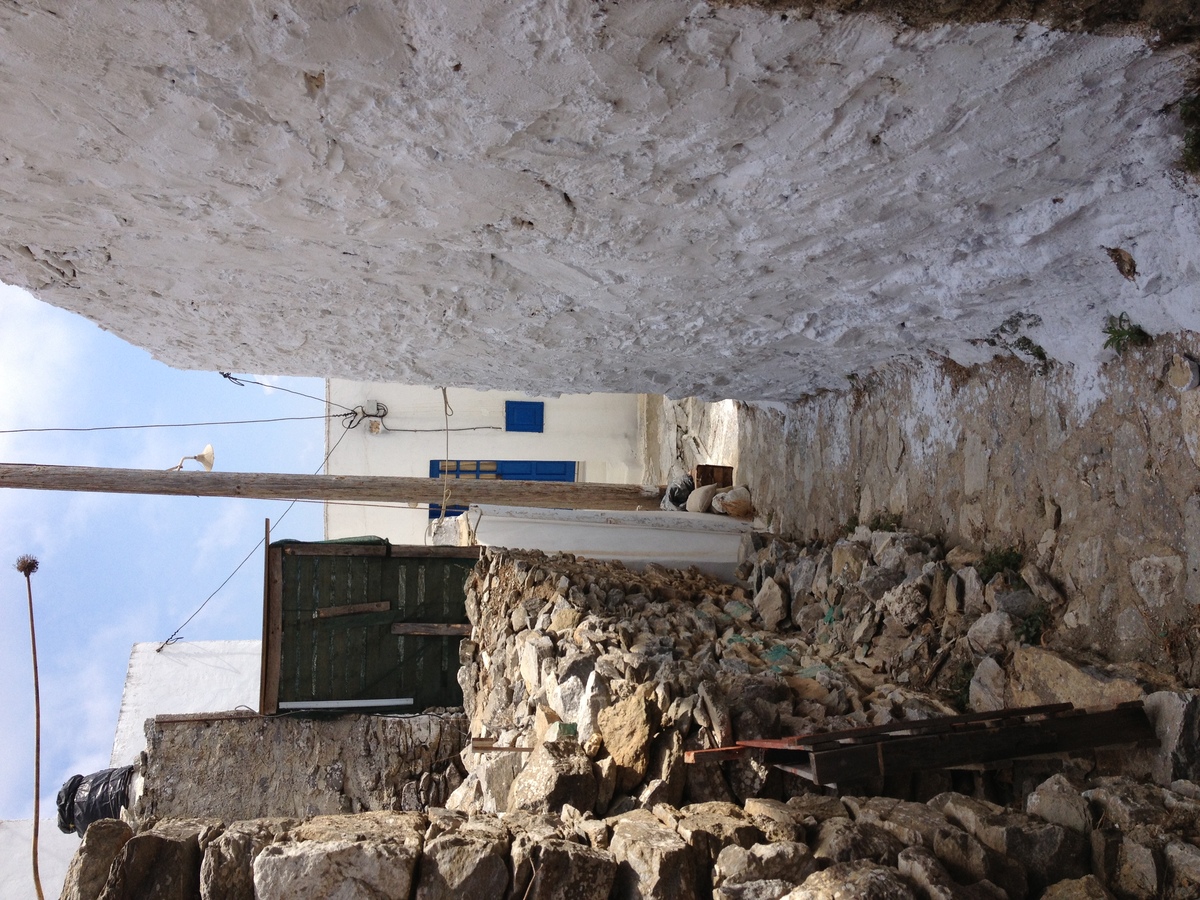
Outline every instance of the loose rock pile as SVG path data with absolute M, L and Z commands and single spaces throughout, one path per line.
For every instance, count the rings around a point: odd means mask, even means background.
M 376 812 L 302 820 L 274 818 L 224 824 L 215 820 L 165 820 L 135 836 L 123 822 L 93 823 L 67 877 L 64 900 L 199 896 L 203 900 L 296 900 L 302 898 L 433 900 L 467 897 L 542 900 L 633 898 L 649 900 L 789 900 L 961 898 L 968 900 L 1113 898 L 1193 899 L 1200 890 L 1200 785 L 1179 782 L 1172 791 L 1119 778 L 1101 779 L 1085 790 L 1058 774 L 1031 793 L 1025 813 L 956 793 L 942 793 L 924 804 L 881 797 L 799 795 L 786 801 L 750 799 L 743 805 L 711 801 L 680 808 L 664 803 L 602 819 L 565 804 L 559 813 L 466 813 L 434 808 L 425 813 Z
M 462 749 L 463 781 L 439 809 L 437 795 L 420 796 L 417 811 L 249 820 L 163 820 L 134 836 L 108 825 L 88 834 L 63 896 L 116 898 L 169 895 L 170 885 L 198 885 L 201 898 L 358 897 L 635 898 L 746 900 L 861 898 L 1186 898 L 1200 896 L 1200 789 L 1196 784 L 1200 705 L 1194 697 L 1137 668 L 1110 669 L 1042 647 L 1036 631 L 1051 635 L 1063 601 L 1035 566 L 980 577 L 986 561 L 906 532 L 862 529 L 831 545 L 748 539 L 738 585 L 650 566 L 642 572 L 565 555 L 486 549 L 466 586 L 473 639 L 462 642 L 460 680 L 470 734 L 493 742 Z M 1009 769 L 1008 806 L 987 802 L 993 783 L 966 773 L 934 773 L 906 784 L 839 785 L 844 797 L 829 796 L 752 758 L 687 766 L 683 751 L 731 745 L 734 741 L 951 714 L 968 702 L 977 709 L 1062 701 L 1096 705 L 1143 698 L 1164 741 L 1162 750 L 1088 755 Z M 365 793 L 361 808 L 405 806 L 403 795 Z M 1123 770 L 1154 777 L 1158 785 L 1110 774 Z M 115 862 L 103 879 L 105 853 Z

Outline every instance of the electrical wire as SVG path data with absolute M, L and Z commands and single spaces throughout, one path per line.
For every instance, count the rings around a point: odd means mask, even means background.
M 160 652 L 166 647 L 180 640 L 179 634 L 233 578 L 240 570 L 257 552 L 263 545 L 267 538 L 265 534 L 229 575 L 172 634 L 161 644 L 156 648 L 156 652 Z M 343 434 L 325 456 L 315 474 L 319 474 L 335 450 L 349 432 L 348 427 Z M 269 530 L 273 531 L 300 500 L 296 499 L 291 501 L 284 511 L 276 520 Z
M 349 407 L 330 401 L 326 398 L 321 398 L 301 392 L 275 385 L 266 384 L 247 377 L 236 377 L 228 372 L 218 372 L 221 376 L 238 386 L 244 386 L 250 384 L 276 390 L 339 407 L 349 412 L 354 411 Z
M 410 429 L 389 427 L 384 420 L 389 412 L 388 406 L 376 400 L 377 413 L 368 417 L 379 419 L 380 425 L 384 431 L 395 433 L 427 433 L 458 432 L 485 430 L 503 430 L 502 426 L 468 426 L 452 428 L 445 427 L 439 428 Z M 449 410 L 449 415 L 453 415 L 453 409 L 446 403 L 443 410 Z M 360 405 L 356 410 L 364 410 Z
M 333 414 L 328 415 L 282 417 L 261 419 L 184 423 L 167 423 L 132 425 L 76 427 L 49 427 L 10 429 L 0 430 L 0 434 L 47 433 L 90 432 L 128 430 L 184 428 L 272 423 L 290 421 L 324 420 L 344 417 L 351 414 Z

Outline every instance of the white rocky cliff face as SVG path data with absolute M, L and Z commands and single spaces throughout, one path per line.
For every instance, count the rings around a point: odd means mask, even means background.
M 1200 328 L 1194 249 L 1200 237 L 1198 189 L 1176 169 L 1182 126 L 1165 107 L 1187 91 L 1187 47 L 1155 49 L 1141 37 L 1070 34 L 1023 22 L 911 29 L 879 19 L 652 0 L 635 3 L 236 3 L 33 3 L 0 10 L 2 193 L 0 277 L 92 318 L 173 365 L 557 391 L 638 390 L 684 395 L 792 398 L 899 355 L 938 352 L 968 363 L 994 351 L 971 344 L 1018 312 L 1031 339 L 1060 361 L 1090 364 L 1105 315 L 1127 311 L 1152 332 Z M 1103 248 L 1124 248 L 1136 259 L 1137 278 L 1123 279 Z

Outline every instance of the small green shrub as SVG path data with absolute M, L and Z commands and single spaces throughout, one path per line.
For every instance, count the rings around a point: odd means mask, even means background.
M 1015 630 L 1016 637 L 1024 643 L 1035 645 L 1039 644 L 1043 633 L 1049 623 L 1049 608 L 1044 604 L 1039 604 L 1019 623 Z
M 996 548 L 985 553 L 975 568 L 981 580 L 985 585 L 998 573 L 1004 571 L 1018 572 L 1023 562 L 1023 555 L 1015 546 L 1006 548 Z
M 873 531 L 880 531 L 891 532 L 896 531 L 900 528 L 902 520 L 902 516 L 898 514 L 886 512 L 879 512 L 874 515 L 869 523 L 869 528 Z
M 850 515 L 842 526 L 841 529 L 841 533 L 845 536 L 852 535 L 858 527 L 859 523 L 858 515 L 856 513 Z
M 961 712 L 969 709 L 970 697 L 970 685 L 974 675 L 975 667 L 969 663 L 963 663 L 955 672 L 948 682 L 946 692 L 946 699 Z
M 1103 346 L 1107 349 L 1112 348 L 1118 353 L 1123 353 L 1127 347 L 1148 345 L 1152 341 L 1152 337 L 1140 326 L 1131 322 L 1127 313 L 1123 312 L 1118 316 L 1108 316 L 1107 322 L 1103 331 L 1108 336 Z

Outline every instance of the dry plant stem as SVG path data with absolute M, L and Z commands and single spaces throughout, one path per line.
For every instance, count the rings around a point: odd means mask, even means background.
M 36 560 L 32 566 L 22 570 L 27 582 L 27 591 L 30 627 L 34 688 L 35 718 L 35 745 L 34 798 L 32 852 L 32 872 L 38 900 L 45 900 L 40 878 L 38 860 L 38 847 L 40 816 L 40 703 L 39 686 L 31 579 L 32 571 L 36 571 Z

